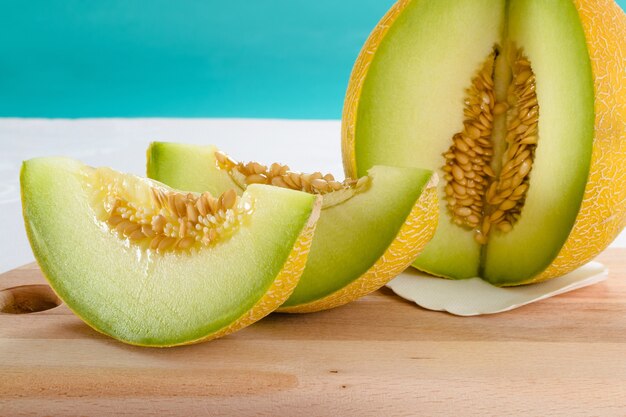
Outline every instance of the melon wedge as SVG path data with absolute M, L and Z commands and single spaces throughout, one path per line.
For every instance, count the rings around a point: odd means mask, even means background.
M 378 289 L 410 265 L 433 235 L 437 221 L 437 202 L 432 172 L 414 168 L 401 168 L 378 166 L 371 168 L 362 179 L 337 182 L 331 176 L 318 174 L 303 174 L 289 171 L 285 165 L 275 164 L 268 168 L 256 163 L 238 164 L 218 152 L 214 146 L 200 146 L 169 143 L 153 143 L 148 150 L 148 176 L 175 187 L 200 192 L 208 190 L 216 194 L 233 187 L 244 193 L 251 182 L 262 181 L 283 187 L 296 188 L 323 195 L 322 210 L 307 265 L 299 284 L 292 295 L 277 311 L 286 312 L 312 312 L 340 306 Z
M 107 168 L 92 168 L 74 160 L 63 158 L 39 158 L 23 162 L 21 174 L 23 211 L 26 228 L 35 257 L 53 289 L 74 313 L 94 329 L 126 343 L 145 346 L 171 346 L 198 342 L 226 335 L 257 321 L 280 306 L 294 289 L 304 268 L 319 211 L 320 201 L 310 194 L 261 185 L 251 186 L 239 197 L 230 190 L 217 199 L 204 195 L 181 193 L 154 181 L 116 172 Z

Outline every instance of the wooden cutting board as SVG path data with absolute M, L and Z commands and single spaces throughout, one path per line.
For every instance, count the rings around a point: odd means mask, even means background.
M 63 306 L 32 314 L 0 314 L 0 416 L 33 415 L 197 415 L 338 416 L 463 415 L 626 416 L 626 249 L 611 249 L 598 258 L 611 269 L 608 281 L 498 315 L 465 318 L 423 310 L 384 289 L 342 308 L 309 315 L 273 315 L 239 333 L 205 344 L 167 349 L 128 347 L 91 330 Z M 0 289 L 45 283 L 36 265 L 29 265 L 0 275 Z M 40 295 L 35 291 L 21 291 L 24 297 Z

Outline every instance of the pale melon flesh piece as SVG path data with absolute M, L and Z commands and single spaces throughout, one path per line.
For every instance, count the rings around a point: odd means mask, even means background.
M 447 208 L 444 190 L 445 181 L 440 182 L 440 222 L 434 238 L 414 264 L 419 269 L 449 278 L 466 278 L 479 276 L 497 285 L 512 285 L 522 283 L 544 270 L 558 254 L 572 227 L 580 206 L 589 170 L 594 126 L 594 94 L 591 68 L 584 35 L 577 11 L 570 0 L 413 0 L 395 21 L 380 44 L 370 65 L 359 99 L 354 149 L 358 176 L 364 174 L 374 165 L 418 166 L 437 171 L 443 176 L 444 154 L 451 145 L 453 135 L 463 128 L 463 102 L 472 78 L 496 45 L 521 48 L 531 64 L 536 78 L 536 90 L 539 107 L 539 140 L 530 177 L 529 189 L 520 219 L 509 233 L 494 231 L 484 247 L 474 241 L 472 230 L 454 224 Z
M 119 236 L 98 219 L 91 202 L 86 179 L 94 169 L 73 160 L 64 158 L 39 158 L 23 162 L 21 182 L 25 224 L 36 259 L 55 292 L 83 320 L 97 330 L 127 343 L 150 346 L 170 346 L 198 341 L 226 328 L 246 314 L 265 296 L 286 263 L 299 237 L 319 208 L 315 196 L 295 191 L 260 185 L 250 187 L 245 191 L 253 205 L 253 210 L 232 235 L 212 245 L 189 251 L 160 252 L 140 247 Z M 137 187 L 167 187 L 154 181 L 120 173 Z
M 375 166 L 366 173 L 372 179 L 368 188 L 339 204 L 322 209 L 305 271 L 295 291 L 282 307 L 292 307 L 314 302 L 341 290 L 364 274 L 385 252 L 400 230 L 412 209 L 431 180 L 433 172 L 421 169 Z M 212 146 L 202 146 L 171 143 L 153 143 L 148 151 L 148 176 L 175 187 L 200 192 L 208 190 L 218 192 L 237 185 L 226 171 L 217 168 L 215 156 L 216 148 Z

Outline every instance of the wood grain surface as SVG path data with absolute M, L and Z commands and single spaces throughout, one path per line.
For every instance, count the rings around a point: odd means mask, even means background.
M 383 416 L 453 415 L 626 416 L 626 249 L 611 249 L 597 258 L 611 269 L 608 281 L 497 315 L 464 318 L 421 309 L 384 289 L 349 305 L 326 312 L 303 315 L 275 314 L 236 334 L 204 344 L 170 349 L 155 349 L 126 346 L 91 330 L 63 306 L 32 314 L 0 314 L 0 416 L 39 415 L 184 415 L 341 416 L 360 415 Z M 45 282 L 35 264 L 0 275 L 0 288 Z

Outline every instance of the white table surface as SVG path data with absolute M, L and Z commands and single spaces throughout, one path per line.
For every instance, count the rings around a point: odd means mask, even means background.
M 73 157 L 95 166 L 110 166 L 118 170 L 143 175 L 145 171 L 145 151 L 150 141 L 173 141 L 204 144 L 213 143 L 239 160 L 256 160 L 268 163 L 276 161 L 285 163 L 294 169 L 303 171 L 322 170 L 342 178 L 340 143 L 340 121 L 305 121 L 254 119 L 84 119 L 76 120 L 54 119 L 0 119 L 0 273 L 32 261 L 33 259 L 24 231 L 19 192 L 19 170 L 21 161 L 38 156 L 61 155 Z M 622 233 L 612 246 L 626 247 L 626 233 Z

